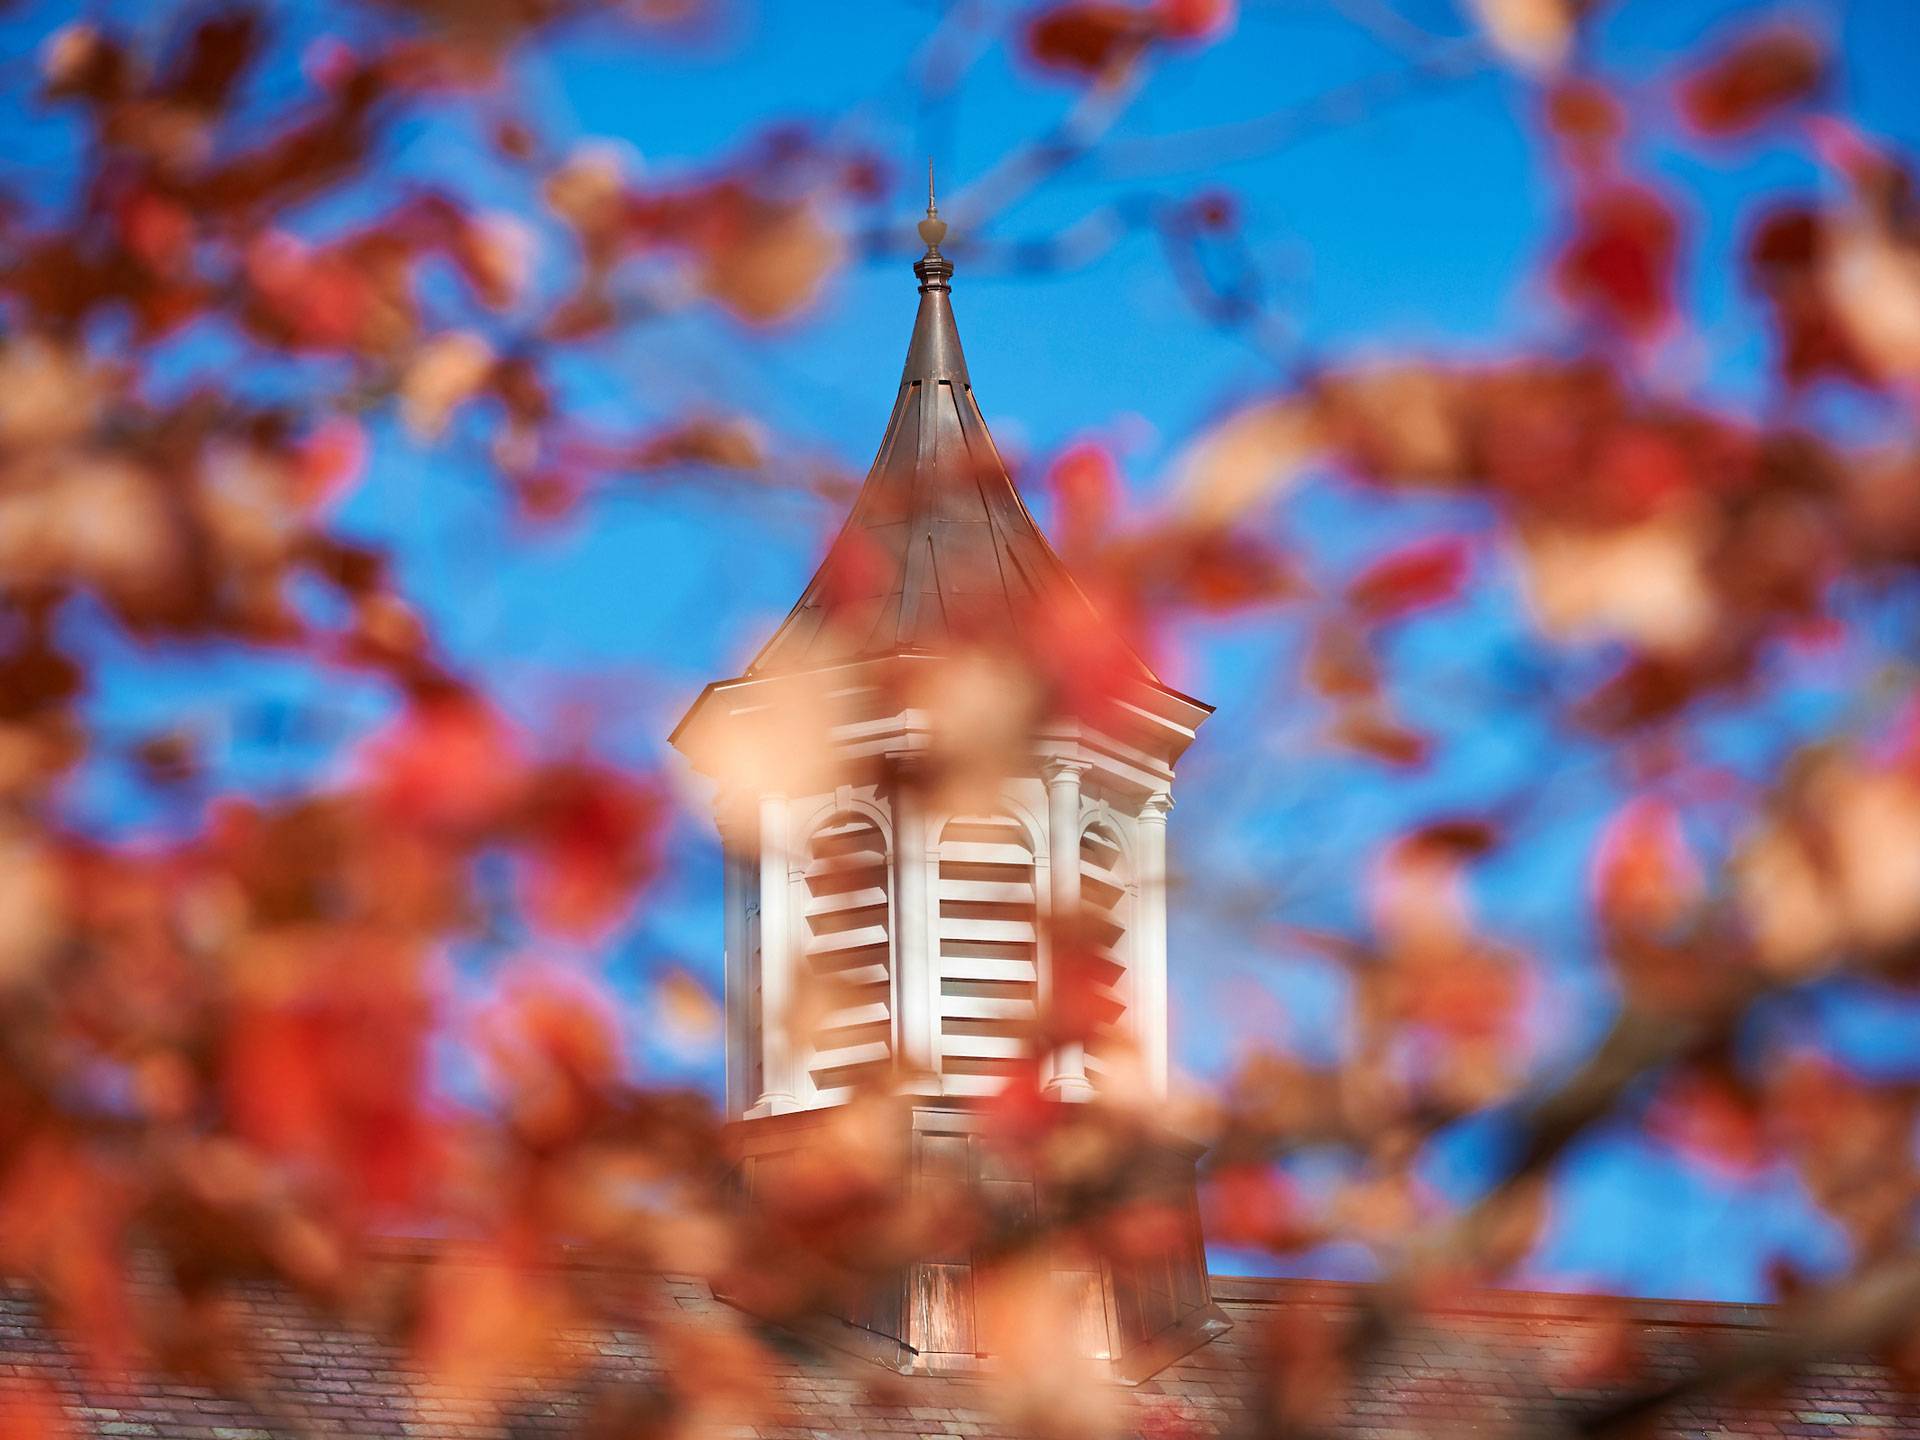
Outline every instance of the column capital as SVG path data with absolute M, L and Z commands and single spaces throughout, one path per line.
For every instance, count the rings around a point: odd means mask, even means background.
M 1041 775 L 1050 785 L 1057 780 L 1068 776 L 1079 777 L 1091 770 L 1093 764 L 1089 761 L 1063 756 L 1047 756 L 1042 758 L 1040 765 Z
M 1140 804 L 1139 817 L 1143 822 L 1163 824 L 1174 803 L 1171 793 L 1167 791 L 1156 791 L 1146 796 Z

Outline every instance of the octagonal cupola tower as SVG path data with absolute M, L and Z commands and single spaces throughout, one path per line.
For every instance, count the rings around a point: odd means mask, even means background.
M 894 404 L 877 455 L 844 525 L 798 603 L 741 675 L 707 685 L 671 738 L 693 766 L 718 782 L 724 869 L 728 1116 L 742 1128 L 748 1170 L 764 1174 L 848 1099 L 875 1089 L 910 1095 L 915 1164 L 978 1180 L 979 1103 L 1018 1075 L 1064 1103 L 1098 1099 L 1104 1087 L 1155 1095 L 1167 1087 L 1166 831 L 1176 764 L 1210 708 L 1169 688 L 1103 624 L 1027 510 L 995 448 L 976 399 L 952 311 L 945 227 L 929 196 L 915 324 Z M 1195 1215 L 1190 1236 L 1140 1286 L 1099 1262 L 1085 1270 L 1090 1353 L 1122 1371 L 1178 1334 L 1197 1344 L 1214 1325 Z M 846 1323 L 888 1363 L 914 1371 L 977 1355 L 951 1258 L 909 1266 L 900 1286 Z M 998 728 L 991 715 L 993 655 L 1044 672 L 1050 646 L 1087 646 L 1097 641 L 1108 663 L 1098 725 L 1079 714 L 1029 714 Z M 990 793 L 942 782 L 955 748 L 955 708 L 974 726 L 1019 737 L 993 768 Z M 1072 1026 L 1052 1025 L 1067 963 L 1077 1007 Z M 929 702 L 975 685 L 972 707 Z
M 1083 637 L 1099 620 L 1024 505 L 999 457 L 975 397 L 950 301 L 953 266 L 938 248 L 947 230 L 930 202 L 917 274 L 920 302 L 898 391 L 875 461 L 838 538 L 793 610 L 741 676 L 708 685 L 672 737 L 693 764 L 733 788 L 720 806 L 726 851 L 727 1105 L 734 1119 L 833 1105 L 863 1081 L 890 1073 L 920 1092 L 958 1097 L 989 1095 L 1023 1059 L 1052 982 L 1049 938 L 1071 911 L 1094 954 L 1086 983 L 1097 1011 L 1088 1039 L 1044 1057 L 1045 1088 L 1064 1099 L 1087 1099 L 1123 1052 L 1163 1091 L 1167 1074 L 1165 836 L 1175 765 L 1209 708 L 1166 687 L 1124 645 L 1118 696 L 1102 732 L 1070 717 L 1042 724 L 997 798 L 974 813 L 934 813 L 913 770 L 938 748 L 937 719 L 911 706 L 913 665 L 936 665 L 959 645 L 1044 646 L 1047 634 Z M 791 767 L 744 796 L 738 756 L 755 746 L 785 754 L 819 748 L 816 791 Z M 834 997 L 799 1036 L 784 1016 L 813 992 Z M 1078 609 L 1088 624 L 1060 624 L 1061 611 Z

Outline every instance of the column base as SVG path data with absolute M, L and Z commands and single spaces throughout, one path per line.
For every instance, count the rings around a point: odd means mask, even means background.
M 744 1119 L 757 1119 L 775 1115 L 795 1113 L 803 1108 L 795 1097 L 782 1094 L 765 1094 L 750 1108 L 745 1112 Z

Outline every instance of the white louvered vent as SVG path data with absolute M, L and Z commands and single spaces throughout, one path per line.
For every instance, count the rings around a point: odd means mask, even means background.
M 1038 979 L 1034 858 L 1023 827 L 1005 816 L 954 819 L 943 829 L 939 850 L 938 892 L 940 977 L 939 1048 L 944 1092 L 955 1095 L 993 1094 L 1028 1048 L 1036 1014 Z
M 887 1067 L 891 1056 L 891 1023 L 888 868 L 885 840 L 877 826 L 863 815 L 841 814 L 817 829 L 809 841 L 804 915 L 807 928 L 807 959 L 812 983 L 821 987 L 828 1009 L 814 1029 L 810 1071 L 819 1104 L 844 1100 L 861 1077 Z
M 1080 846 L 1081 904 L 1088 941 L 1094 955 L 1090 979 L 1095 1006 L 1094 1029 L 1086 1048 L 1087 1075 L 1096 1087 L 1111 1068 L 1114 1053 L 1125 1041 L 1128 975 L 1125 961 L 1129 899 L 1122 852 L 1117 842 L 1097 825 L 1083 833 Z

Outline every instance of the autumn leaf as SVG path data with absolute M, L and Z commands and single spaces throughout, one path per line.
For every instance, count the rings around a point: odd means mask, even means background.
M 572 764 L 546 767 L 532 785 L 523 889 L 527 910 L 535 922 L 559 934 L 586 939 L 599 938 L 628 911 L 640 886 L 652 875 L 658 860 L 659 800 L 652 790 L 607 767 Z
M 1656 932 L 1669 930 L 1697 906 L 1705 894 L 1702 869 L 1684 833 L 1679 814 L 1668 802 L 1652 797 L 1641 797 L 1624 806 L 1606 825 L 1595 851 L 1591 883 L 1594 906 L 1603 925 L 1632 932 Z
M 1057 70 L 1084 78 L 1110 77 L 1130 63 L 1152 39 L 1157 27 L 1153 13 L 1139 7 L 1103 0 L 1073 0 L 1044 9 L 1027 21 L 1024 38 L 1027 55 L 1043 68 Z
M 676 968 L 665 973 L 655 984 L 653 997 L 656 1022 L 662 1035 L 674 1050 L 684 1053 L 697 1053 L 711 1048 L 721 1034 L 723 1017 L 721 1009 L 704 985 L 684 970 Z
M 741 201 L 739 212 L 702 227 L 704 234 L 697 242 L 700 288 L 738 318 L 753 324 L 769 324 L 793 318 L 815 301 L 828 278 L 843 263 L 844 239 L 811 201 L 770 202 Z
M 1045 478 L 1056 508 L 1058 545 L 1069 556 L 1090 550 L 1111 528 L 1120 499 L 1121 485 L 1118 470 L 1111 453 L 1098 443 L 1088 441 L 1071 445 L 1053 459 Z
M 1157 0 L 1155 7 L 1159 30 L 1168 38 L 1180 41 L 1218 40 L 1230 31 L 1237 16 L 1239 0 Z
M 1553 278 L 1560 295 L 1573 307 L 1630 337 L 1645 338 L 1668 326 L 1673 316 L 1675 273 L 1681 230 L 1668 203 L 1649 189 L 1619 182 L 1583 196 L 1576 206 L 1574 231 L 1554 264 Z
M 1582 0 L 1472 0 L 1472 8 L 1485 34 L 1507 59 L 1527 70 L 1552 70 L 1567 58 L 1575 37 L 1577 20 L 1586 7 Z
M 1546 97 L 1545 117 L 1549 130 L 1579 164 L 1593 167 L 1608 159 L 1627 130 L 1626 110 L 1619 98 L 1601 83 L 1584 77 L 1563 79 L 1554 85 Z
M 1341 709 L 1329 730 L 1329 738 L 1335 743 L 1399 768 L 1416 768 L 1425 764 L 1431 753 L 1431 742 L 1428 737 L 1402 723 L 1379 707 L 1356 703 Z
M 372 793 L 382 810 L 399 822 L 458 830 L 497 824 L 524 792 L 529 772 L 529 760 L 512 728 L 486 703 L 470 695 L 455 693 L 420 697 L 396 721 L 365 743 L 360 760 Z
M 361 478 L 367 459 L 367 444 L 364 428 L 350 416 L 334 416 L 323 422 L 310 433 L 300 446 L 297 459 L 297 491 L 301 503 L 309 508 L 323 509 L 339 501 Z
M 1777 25 L 1744 36 L 1684 79 L 1680 88 L 1680 107 L 1689 124 L 1703 136 L 1724 137 L 1745 133 L 1773 117 L 1782 109 L 1815 93 L 1826 77 L 1827 59 L 1824 48 L 1809 32 Z
M 1653 1135 L 1697 1163 L 1737 1176 L 1751 1176 L 1767 1157 L 1763 1111 L 1758 1097 L 1724 1069 L 1694 1066 L 1668 1076 L 1653 1099 L 1648 1124 Z
M 1348 586 L 1347 600 L 1362 617 L 1375 623 L 1394 619 L 1453 600 L 1467 581 L 1472 555 L 1463 537 L 1443 536 L 1411 543 L 1370 563 Z
M 1311 409 L 1293 400 L 1285 399 L 1243 408 L 1202 433 L 1178 460 L 1176 500 L 1183 514 L 1202 526 L 1228 524 L 1240 519 L 1256 506 L 1285 493 L 1298 480 L 1300 469 L 1321 443 L 1321 432 Z
M 400 382 L 401 418 L 420 440 L 433 440 L 442 433 L 456 409 L 480 392 L 496 364 L 493 349 L 483 337 L 471 332 L 449 332 L 427 341 L 409 362 Z

